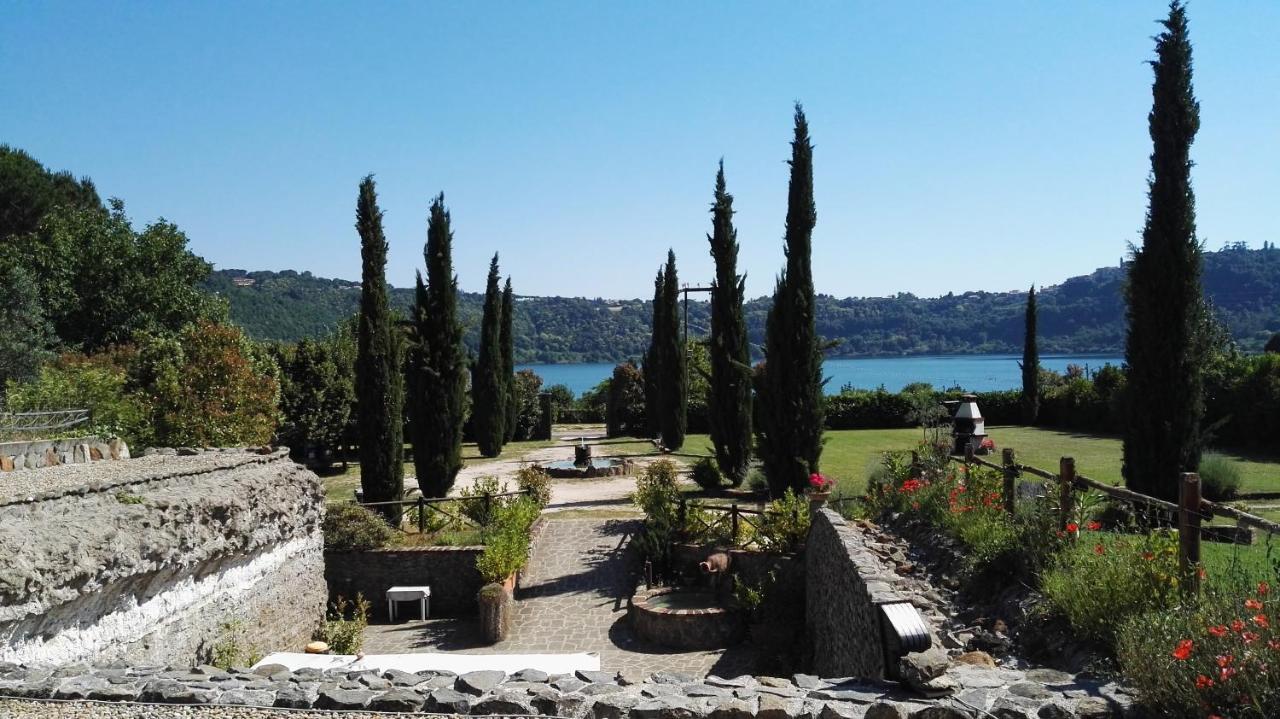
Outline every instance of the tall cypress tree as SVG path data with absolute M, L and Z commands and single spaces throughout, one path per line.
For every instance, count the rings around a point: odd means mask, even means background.
M 513 327 L 514 301 L 512 284 L 509 276 L 507 277 L 502 295 L 501 308 L 500 344 L 502 355 L 502 374 L 504 381 L 504 393 L 506 408 L 504 428 L 504 443 L 512 441 L 516 432 L 518 417 L 518 399 L 516 389 L 514 363 L 514 340 Z
M 502 294 L 499 285 L 498 255 L 496 253 L 491 261 L 486 287 L 479 341 L 478 357 L 473 371 L 472 390 L 472 427 L 480 453 L 487 457 L 497 457 L 501 452 L 505 436 L 508 382 L 503 379 L 503 355 L 501 346 Z
M 1123 442 L 1123 472 L 1128 488 L 1169 501 L 1178 498 L 1178 473 L 1197 470 L 1202 449 L 1201 421 L 1204 409 L 1201 357 L 1204 341 L 1199 330 L 1206 309 L 1201 288 L 1201 250 L 1195 235 L 1195 206 L 1190 174 L 1190 148 L 1199 125 L 1199 107 L 1192 88 L 1192 47 L 1189 40 L 1185 7 L 1180 0 L 1174 0 L 1156 42 L 1152 109 L 1149 115 L 1149 131 L 1153 144 L 1148 194 L 1149 202 L 1141 248 L 1134 248 L 1126 290 L 1128 328 L 1126 340 L 1126 361 L 1129 367 L 1128 419 Z
M 362 284 L 356 368 L 357 402 L 362 491 L 365 502 L 386 502 L 400 499 L 403 493 L 403 387 L 400 369 L 400 342 L 392 320 L 385 274 L 388 245 L 382 227 L 382 212 L 377 205 L 376 186 L 370 174 L 360 183 L 356 214 L 356 228 L 361 239 Z M 383 507 L 389 518 L 393 513 L 392 507 Z
M 665 285 L 664 268 L 660 266 L 655 279 L 655 285 L 651 331 L 651 340 L 643 361 L 643 379 L 646 427 L 650 438 L 658 438 L 661 434 L 661 396 L 659 390 L 660 378 L 663 373 L 660 348 L 662 331 L 665 324 L 662 318 L 663 294 Z
M 1023 420 L 1025 425 L 1035 425 L 1040 405 L 1039 384 L 1039 375 L 1040 369 L 1037 339 L 1037 311 L 1034 284 L 1029 291 L 1026 304 L 1024 332 L 1024 346 L 1023 357 L 1020 365 L 1022 377 L 1022 397 L 1021 397 Z
M 718 466 L 736 487 L 746 478 L 751 448 L 752 382 L 748 339 L 743 310 L 746 277 L 736 274 L 738 243 L 733 221 L 733 196 L 727 192 L 722 160 L 716 176 L 715 200 L 712 205 L 713 231 L 708 237 L 716 268 L 716 281 L 711 291 L 710 394 L 710 428 Z
M 815 301 L 811 267 L 811 245 L 816 213 L 813 197 L 812 146 L 803 109 L 798 103 L 795 109 L 785 241 L 786 265 L 776 284 L 772 305 L 766 321 L 765 363 L 761 388 L 758 436 L 758 448 L 772 493 L 776 495 L 790 488 L 800 492 L 807 486 L 809 474 L 818 472 L 822 445 L 823 415 L 822 392 L 822 354 L 816 330 Z
M 442 497 L 447 495 L 461 467 L 462 428 L 467 378 L 466 356 L 463 344 L 463 330 L 457 316 L 457 279 L 453 272 L 451 219 L 441 194 L 432 200 L 428 223 L 427 241 L 424 250 L 427 272 L 426 283 L 419 272 L 416 284 L 416 300 L 413 312 L 414 345 L 409 368 L 411 430 L 417 479 L 421 492 L 428 497 Z
M 657 379 L 657 390 L 659 397 L 661 435 L 664 447 L 674 451 L 681 448 L 685 439 L 687 426 L 687 361 L 685 348 L 681 340 L 678 305 L 679 299 L 678 279 L 674 252 L 669 250 L 667 262 L 663 275 L 661 330 L 658 351 L 660 356 L 661 373 Z

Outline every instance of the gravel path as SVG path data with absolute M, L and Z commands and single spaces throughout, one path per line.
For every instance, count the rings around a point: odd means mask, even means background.
M 308 711 L 230 706 L 208 706 L 133 704 L 74 701 L 61 702 L 0 699 L 0 719 L 286 719 L 368 719 L 402 716 L 378 712 L 340 711 Z

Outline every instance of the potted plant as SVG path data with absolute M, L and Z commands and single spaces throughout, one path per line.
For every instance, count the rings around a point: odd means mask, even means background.
M 825 505 L 830 496 L 835 484 L 834 479 L 827 478 L 819 473 L 812 473 L 809 478 L 809 485 L 806 490 L 806 494 L 810 502 L 811 511 L 815 511 Z

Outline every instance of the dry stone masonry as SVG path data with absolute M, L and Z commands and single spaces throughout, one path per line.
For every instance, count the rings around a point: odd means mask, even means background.
M 82 437 L 54 440 L 37 440 L 0 443 L 0 472 L 11 472 L 21 470 L 31 470 L 68 464 L 80 464 L 103 460 L 122 460 L 130 458 L 128 446 L 118 438 L 102 439 L 95 436 Z
M 155 455 L 127 461 L 73 464 L 0 476 L 0 648 L 0 660 L 42 667 L 120 661 L 163 665 L 197 663 L 230 634 L 248 650 L 270 651 L 302 646 L 321 620 L 326 599 L 321 534 L 322 489 L 318 477 L 289 460 L 284 450 L 187 450 L 184 456 Z

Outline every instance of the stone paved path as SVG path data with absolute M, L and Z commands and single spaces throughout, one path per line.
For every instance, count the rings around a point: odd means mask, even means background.
M 710 673 L 731 677 L 752 671 L 753 658 L 748 648 L 740 647 L 723 651 L 681 652 L 645 644 L 634 636 L 627 620 L 627 602 L 637 582 L 636 557 L 627 547 L 630 538 L 640 527 L 639 519 L 555 519 L 548 517 L 536 539 L 528 568 L 522 576 L 511 638 L 491 647 L 480 642 L 474 620 L 434 620 L 370 626 L 366 633 L 364 651 L 371 654 L 422 651 L 457 651 L 476 653 L 599 652 L 604 670 L 634 670 L 646 675 L 659 671 L 679 671 L 702 675 Z

